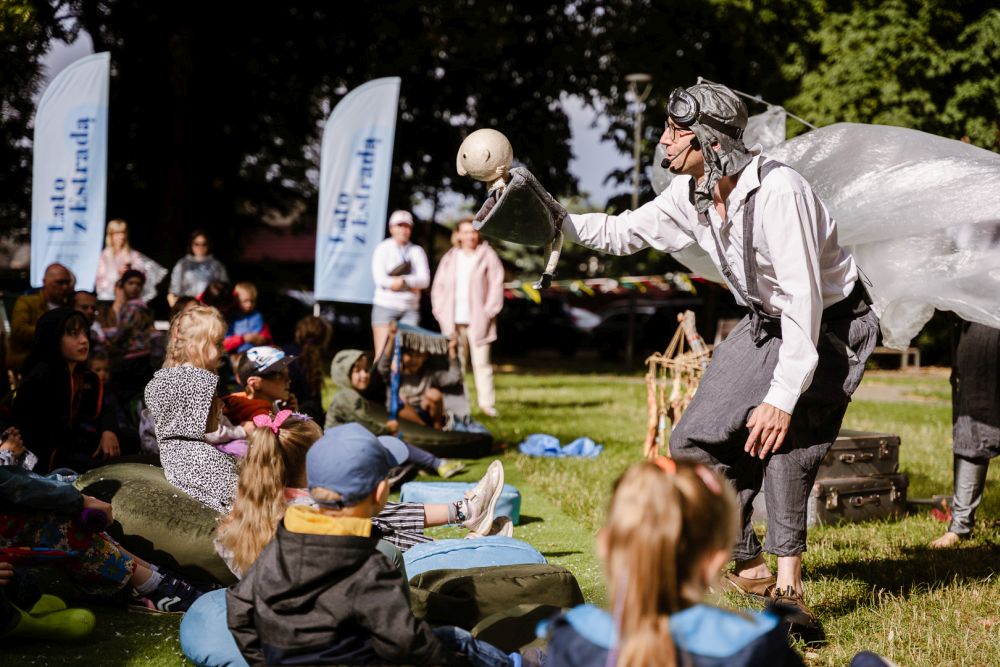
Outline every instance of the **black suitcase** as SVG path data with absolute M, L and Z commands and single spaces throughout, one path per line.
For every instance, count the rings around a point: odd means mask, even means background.
M 847 430 L 842 430 L 822 462 L 817 475 L 817 480 L 838 479 L 890 475 L 898 472 L 900 439 L 898 435 L 883 433 Z
M 807 522 L 809 526 L 847 522 L 857 522 L 874 519 L 900 518 L 905 508 L 908 479 L 906 474 L 894 474 L 874 477 L 855 477 L 836 479 L 818 479 L 814 484 L 809 498 L 807 510 Z

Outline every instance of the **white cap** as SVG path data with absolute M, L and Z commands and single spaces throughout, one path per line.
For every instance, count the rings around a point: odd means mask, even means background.
M 388 223 L 389 227 L 397 225 L 408 225 L 412 227 L 414 223 L 411 213 L 405 210 L 396 210 L 391 215 Z

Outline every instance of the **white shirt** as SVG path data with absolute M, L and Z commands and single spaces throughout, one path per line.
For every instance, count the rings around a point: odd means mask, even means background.
M 769 173 L 756 195 L 753 225 L 758 287 L 764 311 L 780 317 L 782 344 L 769 390 L 763 401 L 791 414 L 800 396 L 809 386 L 818 362 L 817 344 L 823 309 L 844 299 L 852 290 L 859 274 L 852 255 L 838 244 L 836 223 L 806 180 L 792 170 L 781 168 Z M 700 216 L 689 199 L 690 177 L 676 177 L 665 191 L 639 209 L 618 215 L 590 214 L 569 216 L 562 227 L 568 239 L 621 256 L 649 247 L 671 253 L 697 243 L 722 272 L 709 224 L 717 230 L 723 251 L 739 282 L 746 280 L 743 256 L 743 209 L 748 192 L 759 185 L 757 156 L 747 165 L 726 202 L 726 221 L 721 220 L 714 206 Z M 736 291 L 730 286 L 738 302 L 744 303 Z
M 399 311 L 411 311 L 419 309 L 419 291 L 430 286 L 430 272 L 427 257 L 423 249 L 409 242 L 401 248 L 392 238 L 386 238 L 375 247 L 372 257 L 372 273 L 375 284 L 373 304 Z M 409 261 L 411 265 L 410 274 L 402 276 L 390 276 L 388 273 L 405 261 Z M 389 287 L 396 277 L 403 277 L 408 288 L 400 291 L 392 291 Z
M 468 253 L 460 249 L 456 254 L 455 289 L 455 317 L 454 321 L 456 325 L 467 325 L 471 322 L 470 301 L 470 284 L 472 268 L 475 261 L 475 253 Z

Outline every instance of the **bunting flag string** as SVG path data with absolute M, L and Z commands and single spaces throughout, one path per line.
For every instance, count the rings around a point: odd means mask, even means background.
M 686 273 L 672 272 L 661 275 L 645 276 L 627 276 L 616 278 L 571 279 L 554 281 L 550 287 L 540 291 L 527 282 L 516 280 L 504 284 L 504 298 L 527 299 L 539 304 L 543 294 L 551 295 L 570 294 L 577 296 L 593 297 L 598 295 L 618 293 L 622 294 L 632 291 L 642 294 L 662 292 L 682 292 L 690 294 L 697 294 L 695 281 L 699 280 Z

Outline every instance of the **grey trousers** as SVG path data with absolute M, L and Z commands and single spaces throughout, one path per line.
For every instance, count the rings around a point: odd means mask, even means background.
M 793 412 L 790 429 L 780 450 L 761 460 L 743 452 L 749 432 L 745 425 L 753 409 L 763 401 L 769 389 L 782 341 L 773 335 L 758 343 L 754 341 L 749 317 L 745 317 L 716 351 L 694 398 L 670 436 L 670 449 L 673 457 L 701 462 L 713 467 L 733 483 L 740 505 L 742 531 L 733 554 L 737 561 L 753 560 L 763 551 L 752 525 L 753 502 L 763 483 L 768 513 L 768 528 L 763 549 L 778 556 L 794 556 L 806 551 L 806 522 L 808 498 L 821 461 L 838 435 L 850 398 L 862 379 L 866 360 L 875 346 L 878 329 L 878 318 L 872 310 L 859 317 L 823 322 L 817 346 L 819 361 L 810 386 L 801 396 Z
M 965 537 L 971 533 L 975 520 L 975 512 L 982 500 L 990 459 L 972 459 L 955 454 L 954 459 L 954 493 L 952 507 L 952 520 L 949 531 Z

